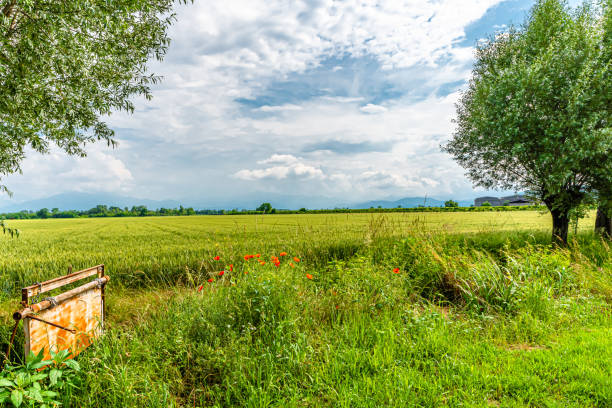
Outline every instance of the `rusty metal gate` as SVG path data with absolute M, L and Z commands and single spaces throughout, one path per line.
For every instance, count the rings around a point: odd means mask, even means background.
M 50 358 L 50 351 L 70 350 L 72 358 L 78 354 L 90 345 L 95 338 L 99 337 L 103 330 L 104 320 L 105 286 L 110 278 L 105 274 L 104 265 L 100 265 L 29 286 L 22 289 L 22 309 L 14 313 L 13 317 L 16 322 L 23 320 L 25 339 L 24 349 L 26 356 L 31 352 L 37 353 L 44 348 L 44 354 L 46 359 Z M 56 295 L 39 299 L 41 294 L 57 289 L 97 274 L 95 279 L 85 284 Z

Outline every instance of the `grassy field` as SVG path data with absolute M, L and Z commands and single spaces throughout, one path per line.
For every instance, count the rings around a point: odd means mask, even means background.
M 530 231 L 535 234 L 547 234 L 551 227 L 550 216 L 541 212 L 515 212 L 390 214 L 356 214 L 233 216 L 217 216 L 61 219 L 10 221 L 10 225 L 20 229 L 22 233 L 19 239 L 13 240 L 4 239 L 0 249 L 0 300 L 14 297 L 20 287 L 54 277 L 71 265 L 76 269 L 104 263 L 114 278 L 113 287 L 118 284 L 139 287 L 146 283 L 171 284 L 184 277 L 185 267 L 195 270 L 212 268 L 210 259 L 217 255 L 223 256 L 229 263 L 240 263 L 243 254 L 254 252 L 269 253 L 288 251 L 307 257 L 310 264 L 325 265 L 328 259 L 349 257 L 359 248 L 382 236 L 398 238 L 416 231 L 427 231 L 433 234 L 456 233 L 478 233 L 512 231 Z M 593 220 L 593 215 L 580 223 L 579 231 L 589 231 Z
M 64 395 L 64 406 L 178 406 L 347 406 L 612 406 L 612 254 L 609 244 L 590 233 L 593 218 L 582 221 L 568 249 L 550 246 L 550 215 L 533 212 L 503 212 L 499 213 L 465 213 L 212 216 L 10 221 L 22 231 L 20 239 L 3 239 L 0 247 L 2 338 L 7 342 L 19 287 L 62 274 L 70 264 L 76 269 L 104 262 L 112 279 L 108 292 L 108 328 L 105 338 L 78 359 L 84 369 L 77 389 Z M 231 263 L 234 271 L 217 275 Z M 279 267 L 274 266 L 271 256 L 279 256 Z M 244 259 L 247 254 L 261 254 L 260 258 Z

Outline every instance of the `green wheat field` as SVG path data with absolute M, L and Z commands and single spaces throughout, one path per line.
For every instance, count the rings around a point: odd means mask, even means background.
M 16 310 L 21 287 L 89 266 L 104 264 L 111 279 L 107 292 L 107 330 L 101 341 L 77 358 L 82 370 L 76 387 L 61 396 L 66 407 L 229 407 L 408 407 L 415 406 L 522 407 L 612 407 L 612 252 L 610 244 L 592 233 L 593 214 L 572 228 L 569 248 L 551 246 L 549 214 L 532 211 L 503 212 L 447 213 L 329 214 L 56 219 L 7 222 L 22 231 L 19 238 L 0 237 L 0 295 L 1 351 L 5 349 L 12 327 L 11 313 Z M 11 360 L 18 362 L 23 335 L 19 333 Z

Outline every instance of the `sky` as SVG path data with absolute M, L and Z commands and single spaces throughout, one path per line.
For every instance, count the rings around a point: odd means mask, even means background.
M 41 198 L 64 192 L 113 193 L 148 199 L 172 199 L 203 207 L 215 207 L 253 196 L 302 196 L 305 200 L 324 199 L 331 204 L 416 196 L 463 199 L 482 195 L 440 146 L 453 135 L 455 103 L 470 77 L 476 43 L 514 24 L 520 25 L 534 1 L 523 0 L 301 0 L 196 0 L 194 4 L 177 6 L 177 20 L 169 32 L 172 42 L 164 62 L 150 64 L 151 71 L 164 77 L 161 84 L 153 87 L 153 100 L 137 99 L 134 114 L 116 113 L 106 119 L 115 132 L 119 144 L 114 150 L 103 144 L 90 145 L 87 159 L 69 157 L 56 149 L 44 156 L 31 152 L 23 163 L 23 173 L 10 176 L 2 180 L 15 195 L 0 197 L 0 204 Z

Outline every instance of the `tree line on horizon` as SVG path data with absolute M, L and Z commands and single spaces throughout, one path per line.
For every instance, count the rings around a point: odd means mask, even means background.
M 391 208 L 373 207 L 365 209 L 338 208 L 320 209 L 310 209 L 302 208 L 297 210 L 281 209 L 272 209 L 268 211 L 257 209 L 253 210 L 247 209 L 194 209 L 190 207 L 148 209 L 145 205 L 120 208 L 116 206 L 98 205 L 88 210 L 64 210 L 43 208 L 36 211 L 24 210 L 13 212 L 0 213 L 0 220 L 14 220 L 68 218 L 139 217 L 168 216 L 217 215 L 255 215 L 278 214 L 323 214 L 346 213 L 383 213 L 406 212 L 486 212 L 525 211 L 541 210 L 546 207 L 536 205 L 530 206 L 502 206 L 462 207 L 450 205 L 435 207 L 428 207 L 422 206 L 405 208 L 401 207 Z

